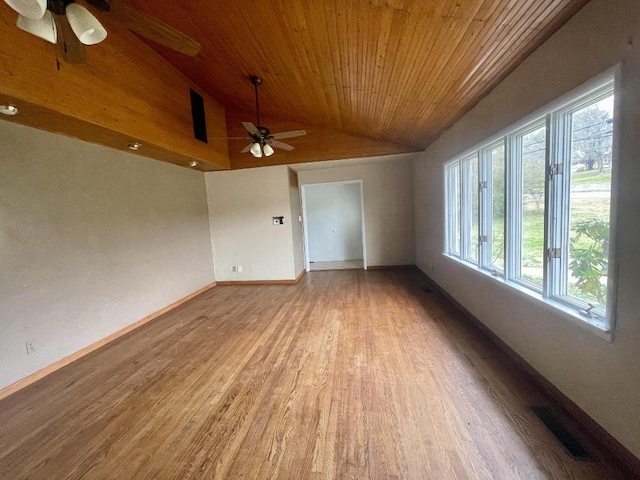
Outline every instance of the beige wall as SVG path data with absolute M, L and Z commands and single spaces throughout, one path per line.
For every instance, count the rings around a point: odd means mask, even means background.
M 296 165 L 299 172 L 300 185 L 361 179 L 363 182 L 366 238 L 366 249 L 368 266 L 398 265 L 414 264 L 413 171 L 413 161 L 419 154 L 404 154 L 364 159 L 335 161 Z
M 204 176 L 200 173 L 0 120 L 0 353 L 0 389 L 131 324 L 212 282 L 213 276 Z M 24 342 L 33 342 L 37 351 L 27 356 Z
M 292 279 L 296 277 L 295 271 L 292 222 L 288 170 L 287 166 L 277 166 L 261 168 L 205 173 L 207 190 L 216 277 L 216 281 L 249 280 L 273 280 Z M 271 219 L 275 216 L 284 216 L 284 225 L 274 226 Z M 243 271 L 239 273 L 231 272 L 234 265 L 242 265 Z
M 563 392 L 635 454 L 640 457 L 640 327 L 639 312 L 640 256 L 638 252 L 640 232 L 640 58 L 640 8 L 637 0 L 593 0 L 471 111 L 446 132 L 415 163 L 416 245 L 417 264 Z M 619 128 L 622 134 L 617 191 L 616 265 L 618 274 L 617 325 L 612 343 L 566 318 L 544 304 L 442 255 L 444 248 L 443 163 L 463 151 L 588 80 L 621 61 Z

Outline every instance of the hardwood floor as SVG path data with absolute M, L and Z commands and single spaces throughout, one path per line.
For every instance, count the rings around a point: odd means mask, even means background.
M 207 479 L 349 479 L 602 479 L 624 478 L 602 463 L 572 460 L 526 407 L 549 403 L 484 337 L 468 327 L 459 313 L 439 295 L 422 291 L 417 273 L 411 270 L 349 270 L 309 273 L 297 285 L 216 287 L 139 329 L 0 402 L 0 479 Z

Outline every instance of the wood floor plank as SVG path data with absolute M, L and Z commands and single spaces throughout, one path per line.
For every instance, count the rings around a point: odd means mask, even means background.
M 416 271 L 408 270 L 351 270 L 312 272 L 295 285 L 224 286 L 215 288 L 0 402 L 0 479 L 205 479 L 209 478 L 356 479 L 585 479 L 624 478 L 605 463 L 578 461 L 570 458 L 529 410 L 528 405 L 553 405 L 440 295 L 423 291 Z

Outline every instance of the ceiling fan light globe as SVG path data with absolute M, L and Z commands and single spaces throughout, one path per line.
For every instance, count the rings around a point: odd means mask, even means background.
M 16 24 L 18 28 L 51 43 L 56 44 L 57 40 L 57 29 L 51 13 L 50 11 L 46 11 L 43 17 L 38 20 L 33 20 L 20 14 Z
M 11 8 L 24 17 L 31 20 L 38 20 L 42 18 L 47 10 L 47 0 L 4 0 Z
M 80 42 L 86 45 L 94 45 L 103 41 L 107 36 L 107 31 L 97 19 L 95 16 L 90 13 L 87 9 L 76 3 L 72 3 L 66 6 L 66 14 L 72 29 Z
M 274 154 L 274 149 L 268 144 L 266 144 L 263 149 L 264 151 L 264 155 L 268 157 Z
M 255 142 L 252 146 L 250 150 L 251 154 L 255 157 L 258 158 L 262 157 L 262 150 L 260 144 L 257 142 Z

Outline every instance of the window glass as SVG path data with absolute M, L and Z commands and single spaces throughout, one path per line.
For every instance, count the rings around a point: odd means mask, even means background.
M 545 187 L 546 127 L 543 126 L 526 134 L 521 137 L 522 187 L 520 202 L 521 215 L 520 264 L 520 278 L 542 287 L 543 281 L 544 245 Z
M 490 149 L 491 183 L 492 190 L 491 195 L 491 268 L 499 272 L 504 271 L 504 256 L 505 250 L 504 227 L 505 201 L 504 193 L 505 179 L 505 158 L 504 143 Z
M 571 143 L 569 209 L 569 252 L 567 277 L 568 295 L 591 305 L 604 316 L 607 298 L 607 283 L 611 189 L 613 106 L 613 95 L 571 113 Z

